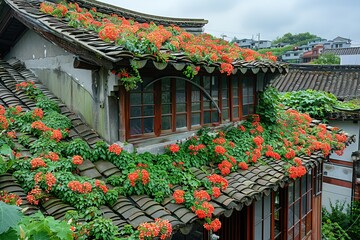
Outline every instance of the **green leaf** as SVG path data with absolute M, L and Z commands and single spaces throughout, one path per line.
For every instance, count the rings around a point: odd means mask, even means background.
M 12 228 L 7 231 L 1 234 L 0 235 L 0 239 L 18 239 L 18 237 L 17 232 L 13 229 Z
M 0 154 L 7 155 L 8 155 L 11 160 L 12 158 L 13 160 L 14 156 L 12 152 L 12 149 L 6 144 L 5 144 L 1 146 L 0 150 Z
M 4 233 L 4 232 L 8 231 L 9 228 L 14 227 L 17 225 L 20 220 L 22 216 L 19 207 L 13 205 L 9 205 L 5 203 L 0 201 L 0 234 Z

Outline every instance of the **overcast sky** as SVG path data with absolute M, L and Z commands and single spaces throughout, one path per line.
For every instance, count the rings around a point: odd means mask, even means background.
M 273 40 L 277 37 L 289 32 L 293 34 L 307 32 L 320 36 L 329 40 L 339 36 L 351 39 L 353 45 L 360 46 L 360 0 L 155 0 L 151 1 L 147 0 L 100 0 L 102 1 L 125 8 L 144 13 L 165 16 L 187 18 L 196 18 L 205 19 L 209 21 L 205 28 L 205 32 L 218 36 L 225 34 L 230 41 L 235 35 L 238 38 L 256 38 L 257 33 L 260 33 L 260 38 L 266 40 Z

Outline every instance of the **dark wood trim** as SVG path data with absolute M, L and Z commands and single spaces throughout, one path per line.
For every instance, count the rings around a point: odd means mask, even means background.
M 342 166 L 351 167 L 352 169 L 353 165 L 353 162 L 341 160 L 333 159 L 329 159 L 329 161 L 324 163 L 330 164 L 334 164 Z
M 153 88 L 154 90 L 154 132 L 155 136 L 160 136 L 162 128 L 162 113 L 161 104 L 156 104 L 161 102 L 161 93 L 162 95 L 161 86 L 161 81 L 155 83 Z M 155 89 L 160 89 L 160 91 L 158 91 Z
M 352 189 L 352 183 L 348 181 L 337 179 L 329 177 L 323 176 L 323 182 L 326 183 L 335 185 L 343 187 Z
M 128 138 L 129 140 L 130 132 L 130 113 L 129 94 L 122 85 L 121 87 L 120 85 L 119 92 L 119 105 L 120 109 L 119 114 L 119 133 L 120 141 L 122 136 L 126 137 L 125 138 L 124 140 L 125 142 Z
M 234 122 L 233 113 L 233 102 L 234 104 L 233 97 L 233 90 L 232 92 L 233 86 L 233 82 L 232 84 L 234 76 L 232 76 L 228 78 L 229 80 L 228 88 L 229 102 L 229 117 L 230 121 Z

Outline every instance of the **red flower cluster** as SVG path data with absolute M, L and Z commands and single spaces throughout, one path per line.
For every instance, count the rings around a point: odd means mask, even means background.
M 228 186 L 228 181 L 224 178 L 222 176 L 215 174 L 213 174 L 207 177 L 212 184 L 212 186 L 216 186 L 221 188 L 222 190 L 226 190 L 226 189 Z
M 45 3 L 46 2 L 42 2 L 40 5 L 40 10 L 45 13 L 49 14 L 53 14 L 52 13 L 54 10 L 53 6 L 50 5 Z M 17 86 L 16 86 L 17 88 L 19 87 Z M 22 83 L 24 83 L 23 81 Z
M 137 182 L 141 180 L 142 184 L 144 185 L 148 184 L 150 180 L 150 176 L 148 171 L 144 169 L 140 170 L 141 169 L 136 169 L 135 171 L 129 174 L 128 173 L 128 178 L 130 182 L 131 186 L 135 187 L 136 183 Z
M 7 136 L 10 138 L 15 139 L 16 137 L 16 132 L 14 131 L 9 131 L 11 132 L 7 132 Z
M 37 118 L 41 119 L 43 118 L 43 114 L 44 114 L 42 109 L 40 108 L 35 108 L 33 111 L 33 115 L 32 113 L 33 118 Z
M 54 162 L 58 161 L 59 159 L 59 155 L 57 153 L 53 152 L 49 152 L 48 154 L 44 155 L 44 158 L 49 159 Z
M 159 238 L 162 240 L 171 237 L 172 229 L 172 227 L 168 220 L 163 220 L 158 218 L 154 220 L 156 221 L 154 222 L 148 223 L 144 223 L 140 224 L 138 228 L 139 234 L 139 238 L 140 240 L 149 239 Z
M 45 125 L 42 121 L 35 121 L 31 124 L 31 128 L 45 132 L 45 131 L 49 131 L 51 129 Z
M 291 166 L 288 170 L 289 176 L 290 178 L 295 179 L 301 177 L 306 174 L 306 168 L 303 166 Z
M 29 203 L 34 205 L 38 205 L 39 203 L 39 202 L 43 196 L 43 194 L 41 188 L 38 187 L 40 186 L 35 186 L 28 194 L 26 198 Z
M 206 223 L 203 225 L 205 229 L 209 231 L 212 230 L 214 232 L 218 231 L 221 227 L 221 223 L 217 217 L 216 219 L 215 219 L 209 223 Z
M 74 192 L 82 193 L 83 194 L 90 193 L 92 190 L 92 185 L 88 182 L 80 183 L 79 181 L 73 180 L 75 181 L 70 181 L 67 186 Z
M 5 115 L 6 110 L 5 109 L 1 104 L 0 106 L 0 115 Z
M 54 139 L 57 143 L 58 142 L 62 139 L 62 134 L 60 130 L 52 130 L 52 132 L 50 138 L 50 139 Z
M 239 162 L 238 167 L 243 170 L 247 170 L 248 168 L 248 164 L 245 162 Z
M 203 144 L 193 145 L 193 144 L 188 147 L 188 148 L 190 152 L 189 154 L 192 155 L 197 155 L 197 153 L 201 150 L 206 148 L 207 147 Z
M 172 144 L 168 147 L 169 151 L 172 151 L 170 152 L 175 153 L 179 151 L 180 150 L 180 146 L 176 144 Z
M 22 200 L 18 195 L 13 193 L 9 193 L 6 191 L 0 191 L 0 201 L 7 203 L 7 204 L 19 206 L 22 204 Z
M 56 179 L 52 173 L 50 172 L 49 172 L 45 174 L 45 180 L 47 187 L 47 191 L 50 191 L 55 184 L 57 180 Z
M 226 143 L 226 139 L 222 137 L 218 137 L 220 138 L 216 138 L 211 141 L 214 143 L 220 145 L 222 145 Z
M 293 149 L 289 149 L 287 153 L 285 154 L 285 158 L 289 159 L 289 160 L 294 158 L 296 155 L 295 151 Z
M 222 155 L 224 155 L 226 153 L 226 149 L 222 146 L 220 145 L 216 145 L 214 149 L 215 153 Z
M 265 156 L 268 157 L 274 158 L 276 160 L 280 160 L 281 158 L 280 154 L 273 151 L 273 148 L 271 146 L 267 146 L 267 151 L 265 152 Z
M 99 180 L 95 180 L 95 187 L 100 188 L 103 192 L 105 195 L 108 191 L 108 188 L 106 186 L 103 182 Z
M 185 192 L 182 190 L 178 190 L 180 189 L 176 190 L 175 190 L 173 194 L 173 197 L 176 203 L 179 204 L 184 203 L 185 201 L 184 196 Z
M 77 165 L 81 165 L 83 162 L 83 158 L 81 156 L 77 155 L 76 155 L 72 157 L 72 160 L 73 164 Z
M 30 162 L 32 170 L 33 169 L 40 167 L 47 167 L 47 166 L 43 159 L 41 158 L 33 158 Z
M 0 130 L 4 130 L 8 129 L 9 124 L 7 119 L 4 115 L 0 115 Z
M 233 166 L 234 165 L 227 160 L 223 160 L 219 165 L 218 163 L 218 168 L 221 172 L 222 175 L 225 176 L 229 174 L 230 174 L 231 170 L 231 169 Z
M 253 141 L 257 147 L 261 147 L 262 143 L 263 145 L 264 140 L 261 136 L 257 136 L 253 138 Z
M 113 153 L 117 155 L 120 155 L 121 151 L 122 153 L 122 148 L 118 145 L 114 143 L 115 144 L 110 145 L 109 148 L 109 152 Z

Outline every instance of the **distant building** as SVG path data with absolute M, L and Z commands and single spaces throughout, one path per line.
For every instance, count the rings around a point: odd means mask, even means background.
M 324 49 L 323 54 L 330 53 L 332 53 L 340 57 L 340 65 L 360 65 L 360 47 L 348 47 L 350 48 L 346 48 L 328 49 Z
M 302 56 L 304 51 L 303 50 L 299 50 L 295 48 L 295 50 L 288 51 L 286 52 L 281 56 L 283 61 L 285 62 L 294 63 L 299 63 L 301 62 L 301 58 Z
M 315 45 L 312 50 L 305 52 L 304 53 L 302 56 L 302 61 L 303 63 L 307 63 L 313 61 L 313 60 L 318 59 L 319 55 L 322 53 L 324 48 L 323 45 Z
M 270 48 L 271 46 L 271 41 L 267 40 L 263 40 L 245 39 L 236 39 L 234 42 L 238 44 L 239 47 L 243 48 L 260 49 Z

